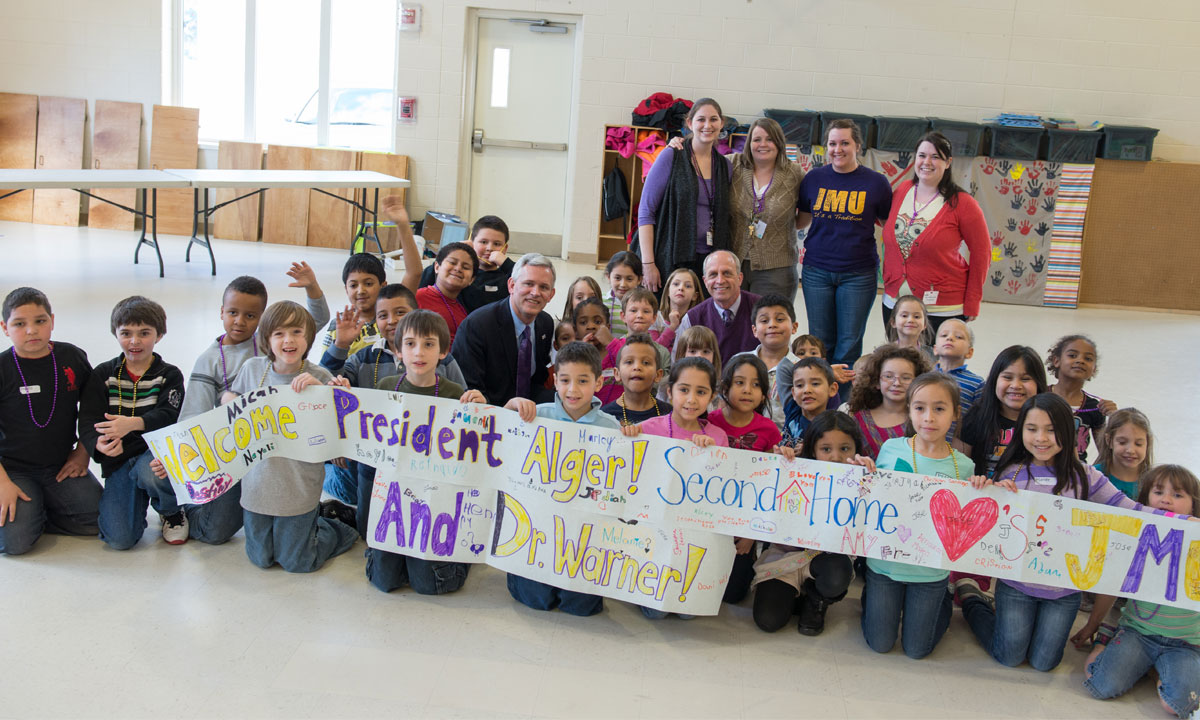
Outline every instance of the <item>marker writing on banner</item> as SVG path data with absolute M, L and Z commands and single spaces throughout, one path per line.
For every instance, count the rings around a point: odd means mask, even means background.
M 250 450 L 251 443 L 262 442 L 264 437 L 276 435 L 293 441 L 298 436 L 291 426 L 297 421 L 294 412 L 287 406 L 275 408 L 269 404 L 252 408 L 247 416 L 240 416 L 241 410 L 231 411 L 232 427 L 222 427 L 215 430 L 210 438 L 205 435 L 201 425 L 195 425 L 187 431 L 165 436 L 166 449 L 164 453 L 155 443 L 153 448 L 155 456 L 161 458 L 170 476 L 194 482 L 206 473 L 217 473 L 219 469 L 218 459 L 223 463 L 231 463 L 237 456 L 239 451 L 243 451 L 243 461 L 247 466 L 260 459 L 273 448 L 272 444 Z M 175 442 L 175 437 L 190 438 L 191 442 Z M 231 447 L 228 442 L 230 433 L 233 435 Z M 193 466 L 197 458 L 202 462 Z
M 436 405 L 430 405 L 426 422 L 415 425 L 410 436 L 411 411 L 405 409 L 401 417 L 391 418 L 382 413 L 359 411 L 359 400 L 353 393 L 334 387 L 333 391 L 334 407 L 340 438 L 346 440 L 348 419 L 358 412 L 358 438 L 408 448 L 427 457 L 435 450 L 442 459 L 449 460 L 455 457 L 455 430 L 449 427 L 438 427 L 436 420 Z M 495 454 L 495 443 L 502 439 L 502 435 L 494 430 L 495 416 L 488 418 L 487 429 L 483 433 L 464 427 L 457 431 L 457 461 L 464 461 L 470 451 L 470 462 L 477 463 L 481 440 L 485 448 L 486 461 L 490 467 L 498 467 L 502 462 Z
M 573 579 L 580 578 L 597 586 L 613 587 L 661 601 L 672 587 L 678 588 L 678 602 L 685 602 L 708 549 L 688 543 L 684 567 L 681 571 L 671 565 L 644 561 L 622 550 L 592 545 L 594 524 L 585 522 L 580 524 L 578 534 L 569 536 L 564 518 L 556 514 L 553 518 L 553 560 L 549 569 L 555 574 Z M 547 534 L 533 526 L 530 514 L 521 503 L 507 493 L 498 492 L 496 530 L 491 550 L 493 557 L 509 557 L 526 549 L 526 565 L 544 568 L 546 562 L 537 560 L 539 547 L 547 542 Z M 511 537 L 502 542 L 500 536 L 505 514 L 510 514 L 514 526 Z M 630 545 L 630 540 L 623 538 L 621 544 Z
M 528 475 L 536 468 L 538 477 L 543 484 L 550 484 L 565 480 L 565 486 L 551 493 L 551 498 L 558 502 L 566 502 L 579 495 L 579 487 L 584 479 L 593 485 L 612 490 L 616 487 L 616 479 L 618 472 L 627 467 L 626 459 L 607 452 L 596 454 L 580 448 L 561 453 L 563 432 L 557 431 L 549 432 L 545 426 L 538 426 L 520 470 L 521 475 Z M 632 442 L 633 455 L 629 464 L 630 476 L 628 491 L 630 495 L 636 494 L 638 482 L 648 444 L 645 440 Z M 600 440 L 606 440 L 610 449 L 613 438 L 581 433 L 580 441 L 601 444 Z
M 387 541 L 389 531 L 394 524 L 395 541 L 398 546 L 425 551 L 431 546 L 435 555 L 448 557 L 453 554 L 461 521 L 463 492 L 456 493 L 454 513 L 439 512 L 435 520 L 429 505 L 413 496 L 409 495 L 409 508 L 408 533 L 406 539 L 403 502 L 405 494 L 397 482 L 389 482 L 386 499 L 375 529 L 375 540 L 382 543 Z

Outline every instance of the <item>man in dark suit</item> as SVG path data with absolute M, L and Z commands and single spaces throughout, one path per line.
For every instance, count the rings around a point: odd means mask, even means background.
M 456 335 L 450 352 L 461 368 L 468 388 L 478 390 L 484 394 L 489 404 L 502 406 L 514 397 L 524 397 L 537 402 L 553 402 L 554 391 L 545 387 L 555 322 L 544 309 L 555 293 L 555 271 L 551 262 L 539 253 L 528 253 L 515 263 L 511 277 L 508 281 L 509 297 L 484 306 L 473 312 L 463 321 Z

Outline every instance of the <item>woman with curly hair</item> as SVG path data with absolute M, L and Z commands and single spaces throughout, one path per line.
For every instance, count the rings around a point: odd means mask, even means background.
M 904 437 L 907 409 L 906 394 L 909 386 L 916 377 L 930 371 L 930 364 L 917 349 L 899 347 L 893 344 L 886 344 L 877 348 L 860 363 L 846 410 L 854 419 L 864 438 L 871 457 L 876 457 L 883 443 L 892 438 Z

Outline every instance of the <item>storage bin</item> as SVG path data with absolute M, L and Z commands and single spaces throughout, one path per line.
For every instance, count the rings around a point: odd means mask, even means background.
M 1029 161 L 1039 160 L 1042 139 L 1045 135 L 1045 128 L 1012 127 L 995 124 L 989 124 L 990 143 L 988 153 L 989 157 Z
M 787 142 L 805 148 L 810 148 L 814 144 L 820 144 L 820 114 L 814 111 L 800 111 L 768 108 L 763 111 L 765 117 L 775 120 L 781 125 Z
M 1159 130 L 1153 128 L 1137 126 L 1127 126 L 1105 125 L 1103 129 L 1104 140 L 1100 156 L 1105 159 L 1148 161 L 1152 159 L 1153 142 Z
M 914 151 L 919 140 L 930 129 L 930 123 L 927 118 L 913 117 L 898 117 L 878 116 L 875 118 L 876 132 L 875 147 L 881 150 L 901 152 L 910 152 Z
M 930 129 L 941 133 L 949 140 L 955 157 L 974 157 L 984 154 L 985 125 L 972 122 L 944 119 L 934 117 L 930 119 Z
M 867 148 L 874 147 L 874 134 L 875 120 L 874 116 L 832 111 L 822 111 L 820 115 L 821 121 L 821 129 L 817 144 L 824 145 L 828 135 L 828 129 L 831 122 L 838 119 L 850 119 L 857 123 L 861 132 L 863 141 L 860 153 L 864 153 Z
M 1047 146 L 1046 159 L 1051 162 L 1068 163 L 1094 163 L 1099 143 L 1103 135 L 1097 131 L 1066 130 L 1053 128 L 1047 128 Z

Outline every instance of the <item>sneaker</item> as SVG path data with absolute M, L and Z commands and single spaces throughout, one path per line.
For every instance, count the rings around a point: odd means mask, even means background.
M 973 597 L 986 602 L 987 600 L 987 595 L 981 588 L 976 578 L 969 576 L 962 576 L 954 582 L 954 597 L 955 603 L 961 606 L 967 598 Z
M 825 598 L 816 590 L 815 583 L 810 579 L 804 583 L 804 593 L 802 598 L 798 621 L 798 633 L 808 636 L 818 636 L 824 631 L 825 617 L 830 601 Z
M 180 545 L 186 543 L 189 538 L 189 524 L 185 513 L 181 511 L 171 515 L 163 516 L 161 531 L 163 540 L 169 544 L 176 545 Z
M 1079 609 L 1078 611 L 1082 613 L 1089 613 L 1093 610 L 1095 595 L 1090 592 L 1083 592 Z
M 325 518 L 338 521 L 348 526 L 357 530 L 357 513 L 355 508 L 349 506 L 336 499 L 331 499 L 320 503 L 319 515 Z
M 956 571 L 952 571 L 949 575 L 949 589 L 953 593 L 958 582 L 965 579 L 970 579 L 973 581 L 972 586 L 978 589 L 986 598 L 989 594 L 991 583 L 991 578 L 986 576 L 980 576 Z M 954 601 L 956 605 L 960 605 L 960 601 L 956 593 Z

